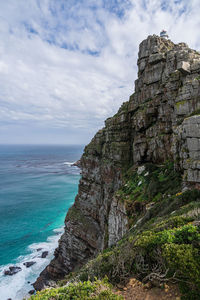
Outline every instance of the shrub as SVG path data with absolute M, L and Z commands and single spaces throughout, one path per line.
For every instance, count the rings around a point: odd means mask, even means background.
M 179 196 L 180 198 L 180 202 L 181 200 L 182 204 L 186 204 L 191 202 L 194 201 L 200 200 L 200 190 L 194 189 L 190 190 L 188 190 L 183 193 Z
M 37 293 L 35 296 L 31 296 L 30 299 L 33 300 L 54 300 L 52 299 L 59 300 L 83 300 L 81 299 L 88 300 L 118 300 L 123 299 L 122 297 L 114 294 L 111 289 L 111 285 L 109 284 L 107 279 L 105 279 L 101 281 L 99 280 L 95 280 L 94 282 L 88 281 L 82 282 L 72 283 L 67 286 L 58 288 L 47 289 Z
M 194 248 L 191 244 L 176 244 L 170 243 L 172 244 L 167 244 L 163 245 L 162 250 L 163 248 L 163 255 L 166 260 L 166 261 L 170 268 L 171 272 L 174 272 L 178 278 L 182 279 L 183 281 L 187 281 L 191 283 L 193 282 L 196 283 L 196 286 L 199 286 L 200 282 L 200 258 L 198 253 L 198 249 Z

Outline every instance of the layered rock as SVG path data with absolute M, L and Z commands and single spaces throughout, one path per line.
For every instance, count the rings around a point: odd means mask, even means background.
M 105 127 L 97 133 L 85 150 L 80 162 L 82 171 L 82 177 L 79 184 L 79 190 L 73 206 L 69 209 L 65 222 L 65 231 L 59 242 L 59 245 L 55 252 L 55 257 L 41 274 L 35 285 L 35 289 L 41 289 L 51 279 L 56 279 L 60 278 L 84 264 L 90 258 L 105 248 L 114 244 L 123 236 L 128 229 L 125 205 L 117 200 L 115 193 L 121 185 L 123 172 L 132 166 L 137 166 L 146 162 L 161 163 L 167 160 L 174 160 L 177 168 L 183 171 L 185 184 L 199 186 L 200 178 L 200 116 L 198 115 L 200 106 L 200 54 L 196 51 L 190 49 L 184 42 L 176 45 L 170 41 L 156 36 L 150 36 L 140 44 L 138 59 L 138 78 L 135 82 L 135 91 L 128 102 L 123 103 L 117 114 L 105 121 Z
M 175 155 L 176 163 L 180 166 L 184 173 L 184 181 L 187 186 L 193 185 L 197 188 L 200 188 L 200 115 L 197 115 L 186 118 L 181 125 L 176 128 L 176 133 L 174 136 L 174 141 L 175 149 L 174 153 Z

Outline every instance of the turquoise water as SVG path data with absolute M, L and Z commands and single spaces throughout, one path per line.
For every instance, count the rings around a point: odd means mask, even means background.
M 73 204 L 75 196 L 77 192 L 80 175 L 79 169 L 70 164 L 79 159 L 81 155 L 83 147 L 79 146 L 23 146 L 0 146 L 0 249 L 0 294 L 1 292 L 1 286 L 5 287 L 5 281 L 8 286 L 12 280 L 15 287 L 14 280 L 22 278 L 23 271 L 8 278 L 8 276 L 3 276 L 3 270 L 10 265 L 18 265 L 28 259 L 33 259 L 38 260 L 38 270 L 42 269 L 44 262 L 47 264 L 56 245 L 63 226 L 66 213 L 69 207 Z M 48 249 L 50 255 L 45 259 L 38 259 L 38 254 L 36 250 L 42 246 L 44 251 Z M 8 291 L 4 298 L 11 297 Z M 34 280 L 33 275 L 27 274 L 25 282 L 29 275 Z M 12 299 L 18 299 L 13 292 Z M 23 290 L 22 282 L 19 289 Z M 24 272 L 28 272 L 25 268 Z

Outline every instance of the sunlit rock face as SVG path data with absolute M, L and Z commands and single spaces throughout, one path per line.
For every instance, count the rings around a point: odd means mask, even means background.
M 135 92 L 130 97 L 129 101 L 122 104 L 117 114 L 105 121 L 105 127 L 96 134 L 90 143 L 85 148 L 81 161 L 82 177 L 79 184 L 79 190 L 74 204 L 67 214 L 65 222 L 65 231 L 59 242 L 59 246 L 55 251 L 55 257 L 42 273 L 35 284 L 35 289 L 40 289 L 51 280 L 60 278 L 82 265 L 90 258 L 105 248 L 114 244 L 126 233 L 128 222 L 124 205 L 117 200 L 115 193 L 123 183 L 122 178 L 123 172 L 129 168 L 138 166 L 148 162 L 161 163 L 167 160 L 173 160 L 177 169 L 182 169 L 184 184 L 200 187 L 200 71 L 200 54 L 196 51 L 189 48 L 184 42 L 176 45 L 169 40 L 155 36 L 150 36 L 140 44 L 138 58 L 138 78 L 135 82 Z

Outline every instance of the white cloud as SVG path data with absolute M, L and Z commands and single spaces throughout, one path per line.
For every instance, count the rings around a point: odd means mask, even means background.
M 77 1 L 75 5 L 74 1 L 32 0 L 23 0 L 15 1 L 9 0 L 0 2 L 0 120 L 4 126 L 10 122 L 17 125 L 24 124 L 28 126 L 34 122 L 38 128 L 63 128 L 76 134 L 79 140 L 79 128 L 84 128 L 90 137 L 103 123 L 104 119 L 116 112 L 122 102 L 128 100 L 129 96 L 133 91 L 134 81 L 137 75 L 137 56 L 139 43 L 150 34 L 158 34 L 162 28 L 166 28 L 173 42 L 185 41 L 193 48 L 200 48 L 199 18 L 200 2 L 196 0 L 188 2 L 171 0 L 166 2 L 153 0 L 137 1 L 118 1 L 94 1 Z M 12 138 L 12 129 L 7 128 L 8 138 Z M 38 141 L 46 139 L 38 134 Z

